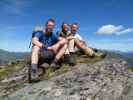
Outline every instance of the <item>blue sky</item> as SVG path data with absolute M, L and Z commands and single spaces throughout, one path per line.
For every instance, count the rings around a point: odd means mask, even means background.
M 60 26 L 63 21 L 70 23 L 74 22 L 78 22 L 80 27 L 78 32 L 79 32 L 82 37 L 86 40 L 89 46 L 104 49 L 114 50 L 127 51 L 133 51 L 133 44 L 132 46 L 133 40 L 133 0 L 0 0 L 0 36 L 0 49 L 3 49 L 11 51 L 30 51 L 30 49 L 28 48 L 31 37 L 31 33 L 33 28 L 37 25 L 44 26 L 46 20 L 50 18 L 55 18 L 56 22 L 56 26 L 54 31 L 55 31 L 59 30 Z

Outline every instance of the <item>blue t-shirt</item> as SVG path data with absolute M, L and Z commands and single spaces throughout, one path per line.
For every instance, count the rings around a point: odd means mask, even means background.
M 44 31 L 39 31 L 41 32 L 36 32 L 34 35 L 34 37 L 36 37 L 40 40 L 38 41 L 42 43 L 46 46 L 44 47 L 48 47 L 54 45 L 56 42 L 57 44 L 58 39 L 58 35 L 57 35 L 53 33 L 52 32 L 50 36 L 46 36 L 43 32 Z

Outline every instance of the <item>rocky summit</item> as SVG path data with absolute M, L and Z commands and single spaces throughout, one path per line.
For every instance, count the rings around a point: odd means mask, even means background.
M 22 82 L 19 84 L 24 85 L 21 88 L 17 89 L 13 92 L 6 94 L 8 95 L 2 96 L 0 98 L 3 100 L 133 100 L 133 72 L 128 69 L 128 65 L 126 61 L 122 59 L 118 58 L 110 58 L 108 57 L 101 60 L 97 60 L 90 62 L 89 63 L 90 60 L 87 61 L 88 58 L 81 58 L 80 56 L 80 61 L 78 58 L 78 62 L 77 65 L 73 66 L 63 65 L 63 67 L 52 74 L 50 78 L 46 80 L 46 79 L 41 81 L 41 82 L 29 84 L 25 82 L 26 83 Z M 15 82 L 17 83 L 18 82 L 19 83 L 19 81 Z M 46 77 L 46 75 L 43 76 Z

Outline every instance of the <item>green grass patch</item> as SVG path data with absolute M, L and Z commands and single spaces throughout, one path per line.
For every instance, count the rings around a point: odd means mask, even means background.
M 14 62 L 9 65 L 5 66 L 5 68 L 0 69 L 0 79 L 10 75 L 11 74 L 15 72 L 17 72 L 23 68 L 25 64 L 25 62 L 23 61 L 17 61 L 15 62 Z

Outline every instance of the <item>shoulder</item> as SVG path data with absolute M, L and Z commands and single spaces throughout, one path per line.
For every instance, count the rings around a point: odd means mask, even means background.
M 58 31 L 54 33 L 59 34 L 60 34 L 60 31 Z
M 74 37 L 81 37 L 81 34 L 80 36 L 78 33 L 74 35 L 76 36 Z
M 58 31 L 54 33 L 56 34 L 54 35 L 59 36 L 60 35 L 60 31 Z
M 44 32 L 42 31 L 37 31 L 33 33 L 37 34 L 42 34 Z
M 58 34 L 58 32 L 52 32 L 52 36 L 57 36 Z
M 33 37 L 36 37 L 41 38 L 39 37 L 43 36 L 43 31 L 38 31 L 33 33 Z
M 79 39 L 79 40 L 83 40 L 82 36 L 77 33 L 76 35 L 75 33 L 75 37 Z
M 52 35 L 53 38 L 56 39 L 60 36 L 59 35 L 57 32 L 53 32 Z

